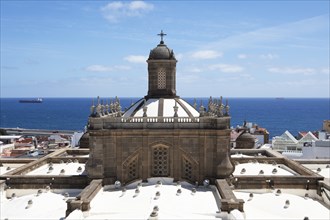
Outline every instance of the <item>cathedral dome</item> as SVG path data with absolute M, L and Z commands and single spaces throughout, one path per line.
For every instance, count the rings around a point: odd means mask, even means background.
M 236 140 L 236 149 L 253 149 L 255 145 L 255 140 L 256 140 L 254 136 L 247 132 L 243 132 Z
M 147 100 L 141 99 L 131 106 L 123 115 L 124 118 L 129 117 L 143 117 L 145 111 L 147 117 L 174 117 L 175 114 L 178 117 L 199 117 L 199 113 L 196 109 L 183 99 L 179 98 L 152 98 Z
M 151 60 L 166 59 L 175 59 L 174 55 L 173 50 L 172 50 L 165 45 L 163 41 L 161 41 L 160 44 L 157 45 L 157 47 L 150 51 L 149 58 L 147 59 Z

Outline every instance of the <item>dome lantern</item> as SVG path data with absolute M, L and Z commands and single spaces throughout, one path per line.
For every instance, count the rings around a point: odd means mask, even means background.
M 155 48 L 150 51 L 149 57 L 147 61 L 148 65 L 148 93 L 147 98 L 167 98 L 172 97 L 172 98 L 176 97 L 176 63 L 177 61 L 174 55 L 173 51 L 165 45 L 163 37 L 167 35 L 162 31 L 158 35 L 162 38 L 160 42 Z

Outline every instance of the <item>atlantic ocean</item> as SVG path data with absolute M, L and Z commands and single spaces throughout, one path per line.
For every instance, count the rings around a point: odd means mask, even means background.
M 271 137 L 280 135 L 288 130 L 295 136 L 301 131 L 314 131 L 322 129 L 322 121 L 330 119 L 330 98 L 228 98 L 230 108 L 231 126 L 234 127 L 241 125 L 246 121 L 255 123 L 269 131 Z M 83 130 L 87 122 L 93 98 L 44 98 L 42 103 L 19 103 L 19 98 L 1 98 L 0 101 L 0 128 L 17 128 L 60 130 L 74 130 L 79 131 Z M 128 108 L 132 103 L 140 99 L 138 98 L 119 98 L 123 109 Z M 208 98 L 196 98 L 198 106 L 202 103 L 207 108 Z M 195 103 L 193 98 L 183 98 L 191 104 Z M 110 97 L 103 100 L 109 101 Z M 96 105 L 96 100 L 94 97 L 94 102 Z

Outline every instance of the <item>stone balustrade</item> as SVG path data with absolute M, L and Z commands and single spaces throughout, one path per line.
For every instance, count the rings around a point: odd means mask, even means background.
M 89 117 L 89 129 L 95 130 L 106 129 L 137 129 L 146 128 L 173 129 L 177 128 L 184 129 L 229 129 L 230 125 L 230 117 L 193 117 L 109 117 L 106 116 L 102 117 Z

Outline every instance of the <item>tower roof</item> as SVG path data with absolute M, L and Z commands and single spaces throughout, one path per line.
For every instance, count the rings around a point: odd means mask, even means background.
M 166 44 L 164 42 L 163 37 L 167 35 L 165 34 L 162 30 L 160 34 L 158 34 L 161 38 L 161 40 L 159 44 L 152 50 L 150 52 L 148 60 L 152 60 L 171 59 L 175 59 L 175 57 L 172 49 L 168 48 Z
M 173 51 L 164 44 L 161 44 L 161 43 L 157 45 L 157 47 L 150 51 L 149 57 L 148 60 L 152 60 L 167 59 L 175 59 L 175 57 Z

